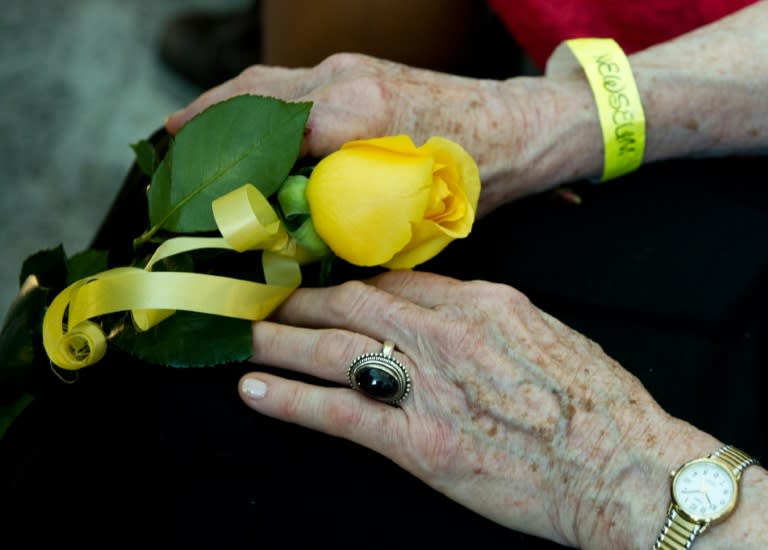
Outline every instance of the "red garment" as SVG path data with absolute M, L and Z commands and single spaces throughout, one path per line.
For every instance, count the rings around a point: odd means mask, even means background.
M 614 0 L 489 0 L 490 5 L 500 18 L 516 41 L 540 68 L 544 68 L 547 59 L 557 45 L 565 39 L 584 37 L 613 37 L 628 54 L 670 39 L 723 17 L 755 2 L 755 0 L 638 0 L 634 2 L 625 2 Z

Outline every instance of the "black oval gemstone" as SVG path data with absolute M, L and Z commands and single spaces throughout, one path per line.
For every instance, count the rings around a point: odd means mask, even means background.
M 395 397 L 400 390 L 399 384 L 395 377 L 380 368 L 372 367 L 362 367 L 357 372 L 355 376 L 359 388 L 371 396 L 380 399 L 391 399 Z

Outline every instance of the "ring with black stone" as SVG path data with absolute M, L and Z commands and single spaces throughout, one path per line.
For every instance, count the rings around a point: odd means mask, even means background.
M 393 357 L 394 343 L 390 341 L 385 341 L 381 352 L 359 355 L 350 365 L 347 372 L 349 383 L 352 388 L 376 400 L 393 405 L 398 405 L 409 395 L 411 384 L 409 374 L 405 366 Z

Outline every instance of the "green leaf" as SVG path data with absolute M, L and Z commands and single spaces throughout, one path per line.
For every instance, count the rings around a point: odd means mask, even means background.
M 152 176 L 156 168 L 157 162 L 157 155 L 154 147 L 148 140 L 141 140 L 136 143 L 130 145 L 134 152 L 136 158 L 136 162 L 141 170 L 148 176 Z
M 142 360 L 155 364 L 179 368 L 190 367 L 209 367 L 230 363 L 247 361 L 252 355 L 252 323 L 246 320 L 189 312 L 179 311 L 146 332 L 137 331 L 128 317 L 120 333 L 114 340 L 115 345 Z
M 62 288 L 66 280 L 66 256 L 63 248 L 60 244 L 58 247 L 49 249 L 42 250 L 30 256 L 23 262 L 19 277 L 19 284 L 21 287 L 30 275 L 35 275 L 38 285 L 53 288 Z
M 42 341 L 41 330 L 50 290 L 40 286 L 30 279 L 14 300 L 8 312 L 0 332 L 0 405 L 7 405 L 26 393 L 34 393 L 33 387 L 39 373 L 40 363 L 37 351 Z M 48 367 L 47 361 L 43 366 Z
M 273 98 L 250 95 L 241 95 L 211 106 L 188 122 L 178 133 L 171 150 L 171 181 L 169 203 L 164 205 L 161 194 L 156 199 L 150 192 L 151 210 L 154 224 L 172 232 L 195 232 L 212 231 L 216 229 L 211 206 L 213 200 L 247 183 L 252 183 L 266 196 L 271 196 L 287 176 L 296 162 L 311 103 L 289 103 Z
M 1 440 L 12 423 L 35 399 L 29 394 L 24 394 L 12 403 L 0 405 L 0 438 Z
M 170 161 L 173 144 L 169 144 L 169 153 L 165 156 L 152 176 L 151 182 L 148 194 L 149 212 L 149 219 L 152 226 L 158 228 L 162 222 L 164 217 L 171 211 L 171 163 Z
M 66 263 L 67 271 L 67 285 L 79 280 L 96 274 L 106 270 L 108 267 L 108 252 L 103 250 L 87 249 L 68 258 Z

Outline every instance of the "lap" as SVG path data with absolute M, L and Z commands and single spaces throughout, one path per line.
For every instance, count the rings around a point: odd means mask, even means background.
M 108 547 L 132 547 L 148 539 L 180 546 L 244 548 L 278 533 L 286 543 L 361 542 L 424 540 L 446 544 L 465 534 L 508 541 L 512 548 L 556 548 L 560 546 L 509 531 L 451 502 L 378 455 L 348 442 L 253 414 L 236 396 L 236 382 L 252 365 L 231 365 L 213 369 L 173 370 L 141 363 L 112 351 L 99 365 L 89 368 L 78 383 L 27 409 L 0 443 L 0 479 L 8 490 L 3 498 L 8 524 L 27 531 L 26 540 L 49 537 Z M 638 377 L 667 411 L 759 456 L 766 456 L 766 429 L 753 429 L 756 419 L 767 417 L 758 397 L 767 376 L 759 366 L 765 358 L 766 325 L 760 314 L 768 305 L 768 250 L 760 243 L 768 232 L 768 197 L 747 174 L 734 178 L 733 161 L 696 162 L 650 166 L 620 181 L 600 185 L 580 184 L 573 188 L 583 199 L 579 206 L 543 194 L 520 200 L 479 221 L 471 238 L 456 242 L 423 268 L 463 279 L 484 279 L 509 284 L 526 293 L 536 305 L 590 337 Z M 143 200 L 130 176 L 94 242 L 116 246 L 136 234 L 129 213 Z M 356 271 L 340 269 L 336 278 L 356 276 Z

